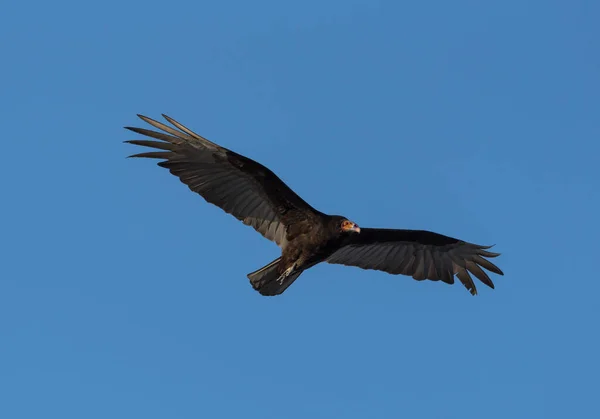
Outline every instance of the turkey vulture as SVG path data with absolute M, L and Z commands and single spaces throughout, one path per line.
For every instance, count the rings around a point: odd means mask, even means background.
M 262 268 L 247 275 L 253 288 L 264 296 L 280 295 L 307 269 L 321 262 L 354 266 L 410 276 L 417 280 L 428 279 L 453 284 L 455 274 L 473 296 L 478 294 L 470 272 L 488 287 L 495 287 L 483 268 L 500 275 L 504 273 L 486 258 L 494 258 L 500 254 L 487 251 L 491 246 L 477 245 L 429 231 L 392 229 L 364 228 L 342 216 L 324 214 L 308 204 L 270 170 L 257 162 L 218 145 L 195 133 L 170 117 L 163 115 L 172 127 L 139 114 L 138 117 L 160 131 L 131 127 L 124 128 L 155 140 L 140 139 L 125 142 L 160 150 L 141 153 L 130 156 L 160 159 L 158 165 L 168 169 L 193 191 L 256 230 L 281 248 L 281 256 Z

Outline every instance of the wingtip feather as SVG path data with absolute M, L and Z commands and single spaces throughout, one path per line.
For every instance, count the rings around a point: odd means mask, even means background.
M 147 158 L 162 159 L 167 160 L 171 157 L 171 153 L 169 152 L 146 152 L 142 153 L 134 154 L 127 157 L 138 158 Z

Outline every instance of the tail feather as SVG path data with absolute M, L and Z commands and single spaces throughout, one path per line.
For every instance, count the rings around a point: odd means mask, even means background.
M 274 296 L 283 293 L 300 275 L 302 271 L 292 273 L 281 281 L 278 268 L 281 257 L 277 259 L 262 268 L 247 275 L 253 288 L 258 291 L 261 295 L 268 296 Z

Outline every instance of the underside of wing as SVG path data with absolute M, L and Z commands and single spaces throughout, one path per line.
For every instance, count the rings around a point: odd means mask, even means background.
M 489 287 L 494 288 L 494 284 L 484 269 L 503 276 L 502 271 L 487 259 L 499 256 L 499 254 L 488 251 L 491 246 L 481 246 L 432 232 L 415 230 L 369 229 L 365 228 L 349 243 L 332 254 L 327 261 L 334 264 L 339 264 L 383 271 L 393 274 L 400 274 L 410 276 L 417 280 L 442 281 L 453 285 L 455 275 L 474 296 L 478 293 L 471 274 Z
M 125 141 L 135 145 L 153 148 L 160 151 L 145 152 L 129 156 L 160 159 L 159 166 L 166 168 L 192 190 L 200 195 L 208 202 L 214 204 L 256 230 L 265 237 L 281 246 L 285 239 L 286 215 L 293 213 L 296 218 L 301 218 L 304 213 L 317 212 L 301 198 L 270 170 L 259 163 L 218 145 L 193 132 L 178 122 L 164 115 L 165 119 L 174 126 L 169 126 L 144 116 L 137 116 L 160 131 L 131 127 L 125 128 L 153 139 Z

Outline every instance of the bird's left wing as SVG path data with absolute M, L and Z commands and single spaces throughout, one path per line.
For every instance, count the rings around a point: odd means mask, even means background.
M 487 251 L 492 246 L 481 246 L 428 231 L 412 230 L 378 229 L 363 228 L 359 234 L 352 235 L 349 242 L 334 253 L 326 260 L 330 263 L 355 266 L 365 269 L 381 270 L 393 274 L 400 274 L 410 276 L 417 280 L 429 279 L 453 284 L 455 274 L 473 296 L 478 293 L 469 272 L 489 287 L 494 288 L 493 282 L 481 267 L 500 275 L 504 274 L 499 268 L 485 258 L 495 258 L 500 254 Z
M 195 133 L 170 117 L 163 115 L 175 128 L 141 115 L 137 116 L 160 131 L 131 127 L 127 129 L 160 141 L 144 140 L 132 140 L 126 142 L 160 150 L 136 154 L 130 157 L 139 157 L 154 158 L 163 160 L 157 164 L 168 169 L 193 191 L 199 194 L 207 201 L 217 206 L 246 224 L 251 226 L 265 237 L 281 246 L 286 236 L 287 221 L 301 219 L 317 212 L 270 170 L 257 162 L 218 145 Z

